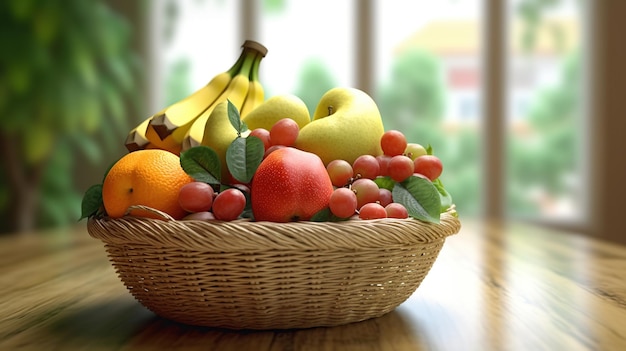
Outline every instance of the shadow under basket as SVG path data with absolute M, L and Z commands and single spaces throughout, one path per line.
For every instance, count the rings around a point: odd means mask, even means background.
M 159 316 L 184 324 L 235 329 L 284 329 L 342 325 L 381 316 L 393 310 L 414 293 L 431 268 L 448 236 L 458 233 L 461 225 L 452 208 L 441 215 L 440 224 L 427 223 L 412 219 L 351 220 L 340 222 L 300 222 L 280 223 L 239 220 L 228 222 L 181 221 L 150 219 L 126 216 L 120 219 L 90 218 L 87 224 L 89 235 L 103 241 L 110 260 L 122 282 L 139 302 Z

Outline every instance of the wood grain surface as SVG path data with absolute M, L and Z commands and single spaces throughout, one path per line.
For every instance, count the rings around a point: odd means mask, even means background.
M 83 222 L 74 228 L 30 235 L 0 237 L 0 350 L 325 350 L 626 350 L 626 247 L 594 240 L 572 233 L 562 233 L 525 225 L 488 225 L 464 220 L 461 232 L 449 238 L 429 274 L 414 294 L 395 310 L 379 318 L 336 327 L 269 331 L 235 331 L 187 326 L 158 317 L 134 300 L 117 277 L 106 256 L 102 243 L 88 236 Z

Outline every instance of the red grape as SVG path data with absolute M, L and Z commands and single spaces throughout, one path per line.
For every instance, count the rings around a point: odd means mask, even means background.
M 361 178 L 354 181 L 351 187 L 355 192 L 357 197 L 357 210 L 367 203 L 375 202 L 379 200 L 379 189 L 377 184 L 373 180 L 365 178 Z
M 354 191 L 344 187 L 335 189 L 331 195 L 329 202 L 330 211 L 336 216 L 342 218 L 347 218 L 355 214 L 357 206 L 357 197 Z
M 392 193 L 391 191 L 385 188 L 381 188 L 379 191 L 379 197 L 378 202 L 384 207 L 393 202 Z
M 414 163 L 409 157 L 402 155 L 393 156 L 389 162 L 388 169 L 388 173 L 390 177 L 394 180 L 398 182 L 402 182 L 409 177 L 414 173 Z
M 245 195 L 240 190 L 233 188 L 229 188 L 219 193 L 215 198 L 213 202 L 213 213 L 216 219 L 227 221 L 237 219 L 244 211 L 246 203 Z
M 342 160 L 332 160 L 327 166 L 327 171 L 331 180 L 332 184 L 337 187 L 342 187 L 349 183 L 350 180 L 353 176 L 353 169 L 349 162 Z
M 384 207 L 377 203 L 368 203 L 363 206 L 359 211 L 359 218 L 367 220 L 370 219 L 378 219 L 387 217 L 386 211 Z
M 421 174 L 425 176 L 432 181 L 436 180 L 442 173 L 443 167 L 441 160 L 437 157 L 433 155 L 424 155 L 415 159 L 414 164 L 414 172 Z
M 375 156 L 379 163 L 379 175 L 382 176 L 387 176 L 388 174 L 388 166 L 390 159 L 391 161 L 391 156 L 385 155 L 384 155 Z
M 395 130 L 390 130 L 383 133 L 380 142 L 382 150 L 385 155 L 392 156 L 401 155 L 405 150 L 407 146 L 407 142 L 406 138 L 402 132 Z
M 298 136 L 299 132 L 299 127 L 297 123 L 293 119 L 289 118 L 284 118 L 279 120 L 271 127 L 270 132 L 270 140 L 273 145 L 277 145 L 292 146 L 295 142 Z
M 399 203 L 391 203 L 384 207 L 388 218 L 396 218 L 403 219 L 408 218 L 408 212 L 405 206 Z
M 359 174 L 361 178 L 373 179 L 377 177 L 380 171 L 380 167 L 378 161 L 375 156 L 369 155 L 361 155 L 354 161 L 352 166 L 353 170 L 355 176 Z
M 181 207 L 188 212 L 199 212 L 208 211 L 212 208 L 214 189 L 209 184 L 201 182 L 192 182 L 184 185 L 180 190 L 178 196 L 178 200 Z
M 254 136 L 260 138 L 264 145 L 264 150 L 267 150 L 271 145 L 270 136 L 270 132 L 267 130 L 263 128 L 256 128 L 250 132 L 249 136 Z

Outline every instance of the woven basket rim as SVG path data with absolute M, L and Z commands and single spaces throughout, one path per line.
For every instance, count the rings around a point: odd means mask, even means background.
M 86 224 L 90 236 L 112 245 L 136 244 L 206 251 L 258 251 L 291 249 L 306 250 L 327 250 L 369 248 L 383 248 L 435 242 L 457 233 L 461 225 L 456 214 L 456 210 L 452 207 L 441 215 L 440 224 L 428 223 L 410 218 L 405 219 L 351 220 L 339 222 L 316 222 L 306 221 L 283 223 L 252 221 L 242 219 L 233 221 L 162 220 L 128 216 L 117 219 L 105 218 L 90 218 Z

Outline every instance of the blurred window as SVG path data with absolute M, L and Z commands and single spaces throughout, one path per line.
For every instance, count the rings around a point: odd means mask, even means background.
M 585 66 L 586 58 L 581 55 L 585 52 L 585 2 L 570 0 L 544 2 L 521 0 L 510 0 L 506 9 L 508 75 L 507 96 L 509 117 L 506 126 L 507 147 L 506 156 L 506 207 L 511 216 L 560 221 L 584 221 L 588 217 L 586 186 L 587 173 L 586 169 L 587 141 L 585 133 L 587 120 L 586 115 Z

